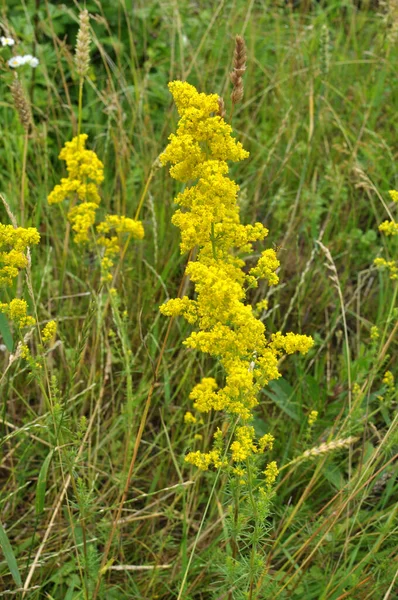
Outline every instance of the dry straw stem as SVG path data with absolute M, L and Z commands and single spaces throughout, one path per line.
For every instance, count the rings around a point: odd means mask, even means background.
M 11 85 L 11 93 L 13 98 L 14 104 L 17 110 L 21 124 L 22 124 L 27 134 L 32 126 L 33 128 L 33 121 L 31 109 L 30 104 L 24 92 L 23 88 L 19 79 L 16 76 Z
M 242 100 L 244 92 L 243 81 L 243 76 L 246 69 L 246 62 L 247 58 L 246 47 L 243 37 L 238 34 L 235 39 L 235 46 L 233 64 L 233 69 L 230 74 L 230 78 L 233 85 L 233 89 L 231 95 L 231 99 L 234 106 Z
M 89 14 L 86 9 L 79 14 L 79 30 L 77 35 L 77 39 L 75 57 L 76 68 L 79 75 L 82 79 L 87 74 L 90 60 L 90 35 Z

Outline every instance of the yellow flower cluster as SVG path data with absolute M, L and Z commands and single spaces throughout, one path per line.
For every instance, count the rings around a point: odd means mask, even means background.
M 53 319 L 46 324 L 41 333 L 42 333 L 42 341 L 45 343 L 51 342 L 52 340 L 55 336 L 57 328 L 56 322 Z
M 10 319 L 16 323 L 20 328 L 27 327 L 35 324 L 35 319 L 32 317 L 27 315 L 27 302 L 22 299 L 14 299 L 9 303 L 0 303 L 0 311 L 8 315 Z
M 0 287 L 12 285 L 13 281 L 18 275 L 21 269 L 25 268 L 28 264 L 28 259 L 26 252 L 29 246 L 38 244 L 40 240 L 40 236 L 36 228 L 25 228 L 19 227 L 15 228 L 11 225 L 5 225 L 0 223 Z M 0 303 L 0 311 L 8 315 L 10 319 L 17 323 L 19 327 L 27 327 L 33 325 L 35 322 L 34 318 L 27 315 L 27 304 L 25 300 L 19 299 L 14 299 L 7 303 Z
M 97 188 L 104 180 L 103 164 L 94 152 L 85 148 L 87 134 L 81 134 L 65 144 L 59 155 L 60 159 L 65 161 L 68 174 L 68 178 L 62 178 L 60 184 L 56 185 L 48 197 L 49 204 L 59 203 L 69 198 L 73 199 L 77 197 L 81 203 L 71 208 L 68 214 L 68 218 L 76 235 L 75 239 L 76 243 L 87 243 L 90 229 L 94 225 L 96 211 L 100 203 L 100 196 Z
M 220 388 L 214 378 L 204 378 L 191 392 L 194 408 L 201 412 L 207 412 L 213 409 L 238 416 L 244 421 L 250 421 L 254 407 L 258 404 L 257 394 L 268 382 L 279 377 L 278 360 L 282 355 L 297 352 L 306 353 L 313 345 L 312 338 L 302 335 L 277 333 L 267 340 L 263 323 L 255 317 L 252 307 L 245 303 L 247 289 L 258 285 L 258 279 L 267 279 L 269 286 L 279 283 L 276 273 L 279 263 L 274 250 L 265 250 L 256 265 L 246 273 L 243 269 L 245 262 L 238 255 L 253 253 L 252 243 L 265 238 L 269 231 L 261 224 L 241 225 L 237 199 L 238 185 L 228 177 L 228 160 L 240 161 L 249 155 L 232 136 L 232 129 L 218 114 L 218 96 L 199 93 L 191 84 L 175 81 L 168 85 L 181 116 L 176 135 L 172 134 L 168 145 L 160 159 L 163 164 L 171 163 L 170 175 L 181 182 L 195 182 L 175 197 L 179 208 L 171 221 L 181 229 L 181 253 L 198 247 L 197 261 L 188 263 L 186 273 L 195 285 L 196 298 L 192 300 L 186 297 L 170 300 L 159 308 L 164 315 L 173 316 L 181 315 L 197 328 L 183 343 L 190 348 L 199 350 L 219 359 L 225 372 L 225 386 Z M 235 438 L 230 447 L 233 460 L 242 460 L 259 449 L 254 442 L 254 429 L 246 424 L 237 428 Z M 205 454 L 195 452 L 187 455 L 186 460 L 202 468 L 208 468 L 212 463 L 216 468 L 222 461 L 218 450 Z
M 144 229 L 141 222 L 127 217 L 115 215 L 106 215 L 105 220 L 97 225 L 96 229 L 99 236 L 96 241 L 97 245 L 103 249 L 103 256 L 101 261 L 101 265 L 103 273 L 103 280 L 111 281 L 112 277 L 110 270 L 114 264 L 113 259 L 121 251 L 122 235 L 126 234 L 135 239 L 142 239 L 144 236 Z
M 65 161 L 69 177 L 61 179 L 61 183 L 55 187 L 48 197 L 49 204 L 59 203 L 66 199 L 79 200 L 79 203 L 71 207 L 68 213 L 68 218 L 75 233 L 74 239 L 77 244 L 89 243 L 89 234 L 95 224 L 97 211 L 100 203 L 100 198 L 98 187 L 104 180 L 104 166 L 94 151 L 85 149 L 88 134 L 81 134 L 65 144 L 59 155 L 60 159 Z M 114 263 L 113 258 L 121 251 L 122 234 L 127 234 L 134 239 L 142 239 L 144 235 L 144 230 L 141 222 L 127 217 L 115 215 L 106 215 L 105 220 L 97 225 L 96 229 L 99 236 L 94 243 L 102 252 L 102 259 L 101 264 L 104 281 L 112 281 L 110 270 Z
M 385 268 L 389 271 L 390 279 L 394 280 L 398 279 L 398 260 L 391 260 L 389 261 L 379 257 L 374 260 L 375 265 L 380 268 Z M 393 236 L 398 235 L 398 223 L 393 219 L 389 221 L 387 220 L 379 225 L 379 231 L 383 233 L 387 236 Z M 398 203 L 398 191 L 394 190 L 390 190 L 389 193 L 393 201 Z
M 388 236 L 398 235 L 398 223 L 394 221 L 386 221 L 379 225 L 379 231 L 383 233 Z
M 317 421 L 318 415 L 318 411 L 314 410 L 313 410 L 309 413 L 308 418 L 308 423 L 309 427 L 312 427 L 315 423 Z
M 380 335 L 379 330 L 377 326 L 372 326 L 370 330 L 370 338 L 372 341 L 376 341 L 379 337 Z
M 20 270 L 26 267 L 29 262 L 25 253 L 29 246 L 38 244 L 40 240 L 40 236 L 36 228 L 25 228 L 19 227 L 15 228 L 11 225 L 5 225 L 0 223 L 0 286 L 9 286 L 17 276 Z
M 197 418 L 189 411 L 187 411 L 184 416 L 184 422 L 187 424 L 196 424 L 197 420 Z
M 275 461 L 271 461 L 267 466 L 264 472 L 267 488 L 271 488 L 275 482 L 277 477 L 279 473 L 279 470 Z
M 394 387 L 394 380 L 395 382 L 394 376 L 391 371 L 386 371 L 382 380 L 382 381 L 391 391 Z

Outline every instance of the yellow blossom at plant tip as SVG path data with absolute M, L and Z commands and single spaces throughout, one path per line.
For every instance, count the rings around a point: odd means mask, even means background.
M 244 461 L 252 454 L 257 452 L 258 450 L 254 442 L 254 435 L 255 437 L 254 427 L 246 425 L 246 426 L 237 427 L 235 434 L 235 438 L 230 447 L 233 462 L 239 462 Z
M 50 320 L 45 326 L 42 331 L 42 340 L 44 343 L 49 342 L 53 339 L 56 333 L 57 327 L 56 323 L 54 320 Z
M 353 392 L 354 397 L 358 398 L 359 397 L 361 393 L 361 389 L 360 385 L 356 382 L 355 382 L 352 389 L 352 394 Z
M 308 418 L 308 423 L 309 427 L 312 427 L 315 423 L 317 420 L 318 416 L 318 412 L 319 411 L 313 410 L 309 413 Z
M 22 344 L 20 347 L 20 354 L 21 358 L 26 359 L 28 359 L 30 356 L 30 351 L 27 345 L 26 344 Z
M 26 252 L 28 247 L 38 244 L 40 240 L 40 236 L 36 228 L 31 227 L 27 228 L 19 227 L 15 228 L 11 225 L 5 225 L 0 223 L 0 286 L 8 286 L 12 285 L 13 279 L 17 277 L 20 270 L 26 267 L 28 263 Z
M 195 424 L 197 421 L 196 417 L 189 411 L 187 411 L 184 416 L 184 422 L 187 424 Z
M 258 443 L 259 449 L 261 452 L 265 452 L 265 450 L 272 450 L 275 439 L 273 435 L 269 433 L 267 433 L 259 439 Z
M 264 472 L 265 477 L 265 481 L 268 488 L 271 488 L 275 482 L 279 472 L 276 461 L 271 461 L 273 462 L 268 463 Z
M 390 196 L 394 202 L 398 202 L 398 191 L 396 190 L 390 190 L 389 192 Z
M 32 317 L 27 315 L 27 303 L 25 300 L 16 298 L 7 303 L 0 303 L 0 312 L 3 312 L 8 315 L 10 319 L 16 323 L 20 328 L 28 327 L 35 324 L 35 319 Z
M 260 301 L 255 305 L 255 311 L 256 315 L 258 315 L 262 312 L 268 310 L 269 305 L 269 301 L 266 299 L 264 299 Z
M 394 388 L 394 380 L 395 382 L 394 376 L 392 372 L 388 370 L 389 371 L 386 371 L 383 377 L 382 381 L 390 390 Z
M 206 377 L 194 387 L 190 395 L 194 408 L 200 412 L 221 411 L 239 417 L 245 422 L 250 421 L 261 388 L 273 379 L 279 379 L 278 362 L 281 356 L 295 352 L 306 353 L 313 345 L 312 338 L 302 335 L 277 333 L 267 340 L 265 326 L 256 316 L 251 305 L 246 302 L 246 289 L 257 286 L 261 277 L 274 286 L 279 280 L 276 271 L 280 264 L 274 250 L 265 248 L 256 264 L 247 273 L 243 257 L 253 253 L 253 243 L 262 241 L 268 234 L 268 230 L 260 223 L 245 225 L 240 222 L 240 211 L 237 199 L 239 186 L 228 177 L 229 169 L 227 161 L 240 161 L 249 155 L 233 137 L 232 128 L 218 114 L 218 96 L 200 93 L 191 85 L 185 82 L 176 81 L 169 84 L 180 118 L 176 133 L 170 135 L 168 145 L 160 157 L 162 164 L 171 163 L 170 175 L 188 186 L 174 198 L 178 207 L 171 221 L 181 230 L 181 253 L 187 252 L 198 247 L 197 260 L 189 262 L 185 272 L 195 286 L 195 296 L 193 300 L 186 296 L 169 300 L 159 308 L 162 313 L 171 317 L 182 316 L 196 328 L 184 342 L 187 347 L 208 354 L 219 361 L 223 369 L 223 387 L 213 378 Z M 230 450 L 234 461 L 243 460 L 258 451 L 252 427 L 245 424 L 237 428 Z M 215 464 L 212 453 L 191 454 L 185 459 L 203 469 Z
M 379 257 L 373 260 L 376 267 L 382 269 L 386 268 L 389 272 L 390 279 L 394 280 L 398 279 L 398 261 L 393 260 L 389 261 L 388 261 L 381 257 Z
M 388 236 L 391 236 L 398 235 L 398 223 L 394 221 L 389 221 L 385 221 L 379 225 L 379 231 L 383 233 Z
M 379 335 L 379 330 L 377 326 L 372 326 L 370 330 L 370 339 L 372 340 L 376 340 L 378 339 L 380 334 Z

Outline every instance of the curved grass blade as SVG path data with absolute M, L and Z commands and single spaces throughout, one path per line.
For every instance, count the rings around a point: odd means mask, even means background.
M 5 530 L 4 529 L 0 521 L 0 545 L 3 552 L 11 574 L 18 588 L 22 587 L 22 581 L 15 556 Z

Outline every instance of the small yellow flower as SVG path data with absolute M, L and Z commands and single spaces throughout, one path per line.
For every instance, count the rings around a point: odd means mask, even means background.
M 267 449 L 272 450 L 275 439 L 273 435 L 269 433 L 267 433 L 259 439 L 258 443 L 260 451 L 263 452 Z
M 268 463 L 264 472 L 267 488 L 271 488 L 273 484 L 274 484 L 279 473 L 279 470 L 275 461 L 271 461 L 273 462 Z
M 379 338 L 380 334 L 379 335 L 379 330 L 377 326 L 372 326 L 370 330 L 370 339 L 375 341 L 376 340 Z
M 312 427 L 315 423 L 318 417 L 318 411 L 314 410 L 313 410 L 309 413 L 308 418 L 308 423 L 309 427 Z
M 22 299 L 14 299 L 8 304 L 4 303 L 0 303 L 0 312 L 6 313 L 9 317 L 12 320 L 21 328 L 28 327 L 34 325 L 35 321 L 33 317 L 27 315 L 27 302 Z
M 398 191 L 394 190 L 390 190 L 389 192 L 390 196 L 394 202 L 398 202 Z
M 382 380 L 382 381 L 391 391 L 394 387 L 394 376 L 391 371 L 386 371 Z
M 238 462 L 245 461 L 249 456 L 258 451 L 258 450 L 254 443 L 254 434 L 255 436 L 254 427 L 245 425 L 247 426 L 237 427 L 235 435 L 235 439 L 232 443 L 230 449 L 231 449 L 232 459 L 234 462 Z
M 21 358 L 26 359 L 28 359 L 30 355 L 30 352 L 28 347 L 26 344 L 22 344 L 20 347 L 20 354 Z
M 256 304 L 255 309 L 256 316 L 262 313 L 264 311 L 268 310 L 269 302 L 267 299 L 264 299 L 262 300 Z
M 42 332 L 42 340 L 44 343 L 51 342 L 51 341 L 55 336 L 57 328 L 56 322 L 54 320 L 50 320 L 43 329 Z
M 356 382 L 355 382 L 352 389 L 352 394 L 353 392 L 354 397 L 358 398 L 359 397 L 361 393 L 361 389 L 360 385 Z
M 394 221 L 385 221 L 379 225 L 379 231 L 385 233 L 385 235 L 390 236 L 398 235 L 398 224 Z
M 184 422 L 187 424 L 195 424 L 197 421 L 196 417 L 189 411 L 187 411 L 184 416 Z

